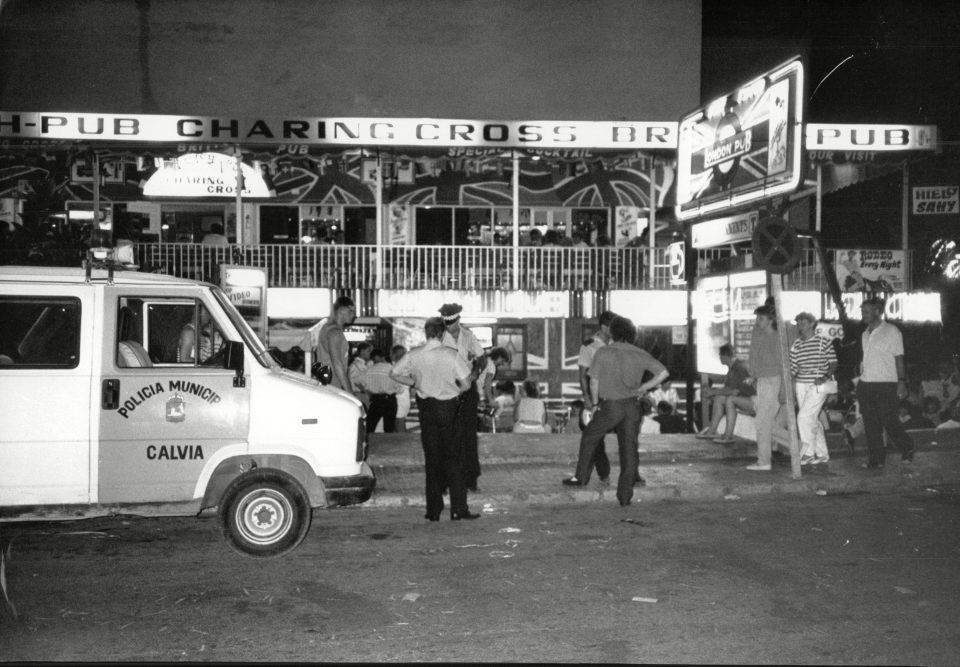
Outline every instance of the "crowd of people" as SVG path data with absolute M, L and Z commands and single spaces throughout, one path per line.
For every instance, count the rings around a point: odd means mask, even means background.
M 471 330 L 460 325 L 461 305 L 445 304 L 424 324 L 425 344 L 408 352 L 402 345 L 381 351 L 364 341 L 351 350 L 342 329 L 355 318 L 354 302 L 343 296 L 318 334 L 317 356 L 330 367 L 331 384 L 354 394 L 366 406 L 370 433 L 382 422 L 385 433 L 403 431 L 413 395 L 417 404 L 426 471 L 427 520 L 439 521 L 445 492 L 449 492 L 452 520 L 479 518 L 467 505 L 467 492 L 476 490 L 481 471 L 478 448 L 478 415 L 484 413 L 493 418 L 494 430 L 518 433 L 551 433 L 547 407 L 536 381 L 525 380 L 519 389 L 513 381 L 496 379 L 499 370 L 510 365 L 510 354 L 501 347 L 485 350 Z M 722 386 L 701 388 L 706 427 L 695 435 L 722 443 L 733 442 L 738 414 L 752 416 L 756 428 L 757 458 L 747 469 L 769 472 L 774 447 L 788 447 L 794 423 L 802 466 L 818 466 L 828 462 L 826 405 L 837 393 L 838 360 L 833 341 L 817 333 L 817 318 L 808 312 L 800 313 L 783 331 L 771 298 L 756 310 L 748 358 L 739 360 L 732 345 L 722 345 L 718 355 L 728 371 Z M 576 472 L 561 482 L 568 486 L 586 486 L 594 469 L 604 484 L 612 472 L 603 441 L 608 434 L 616 434 L 620 464 L 616 495 L 622 506 L 630 503 L 634 486 L 646 484 L 638 468 L 639 437 L 646 433 L 687 433 L 687 420 L 677 414 L 679 399 L 665 366 L 637 344 L 637 329 L 630 320 L 607 310 L 598 317 L 596 334 L 581 346 L 578 361 L 581 398 L 571 403 L 570 430 L 581 434 Z M 862 303 L 862 357 L 855 382 L 856 411 L 846 427 L 850 438 L 865 437 L 867 454 L 864 468 L 882 468 L 889 447 L 897 448 L 905 464 L 914 460 L 914 444 L 907 431 L 916 428 L 960 428 L 960 375 L 955 362 L 943 365 L 936 381 L 907 382 L 900 329 L 883 320 L 884 302 L 874 297 Z M 788 378 L 793 391 L 787 393 L 784 378 Z

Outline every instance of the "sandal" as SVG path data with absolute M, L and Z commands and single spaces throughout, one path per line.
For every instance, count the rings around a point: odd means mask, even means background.
M 718 437 L 713 439 L 713 442 L 717 444 L 732 444 L 736 442 L 736 438 Z
M 711 433 L 706 430 L 694 434 L 697 439 L 713 439 L 719 436 L 715 433 Z

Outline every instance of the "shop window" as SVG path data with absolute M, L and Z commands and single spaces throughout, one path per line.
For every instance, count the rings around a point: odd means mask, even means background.
M 344 207 L 343 243 L 353 245 L 376 245 L 376 207 L 367 207 Z
M 572 210 L 572 221 L 570 233 L 572 237 L 581 237 L 590 245 L 596 245 L 598 237 L 612 238 L 609 219 L 609 211 L 605 208 L 577 208 Z
M 452 214 L 453 209 L 449 207 L 421 207 L 416 209 L 416 224 L 415 243 L 419 245 L 452 245 L 453 241 Z
M 260 243 L 299 243 L 300 239 L 299 210 L 296 206 L 283 206 L 261 205 L 260 210 Z

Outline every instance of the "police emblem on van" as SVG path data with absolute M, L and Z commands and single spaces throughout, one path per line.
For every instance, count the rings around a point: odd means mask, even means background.
M 175 394 L 166 401 L 166 421 L 171 422 L 181 422 L 185 420 L 185 402 L 182 396 Z

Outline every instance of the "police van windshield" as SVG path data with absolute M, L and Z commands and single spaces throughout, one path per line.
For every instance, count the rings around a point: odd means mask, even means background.
M 281 367 L 268 351 L 266 346 L 255 333 L 249 324 L 237 310 L 223 291 L 217 287 L 212 287 L 212 293 L 230 320 L 239 332 L 260 363 L 268 367 Z

